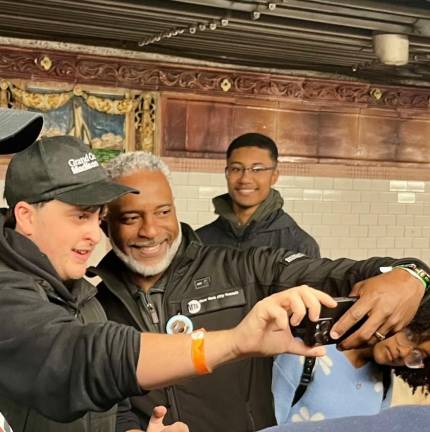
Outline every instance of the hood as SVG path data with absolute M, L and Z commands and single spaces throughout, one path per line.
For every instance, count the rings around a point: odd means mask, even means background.
M 259 223 L 267 219 L 271 215 L 275 213 L 278 214 L 278 211 L 282 209 L 284 202 L 283 198 L 277 190 L 273 189 L 272 188 L 267 198 L 259 205 L 257 209 L 245 225 L 241 225 L 233 210 L 232 199 L 228 193 L 218 196 L 213 199 L 213 204 L 215 208 L 215 213 L 219 215 L 222 218 L 229 222 L 233 230 L 238 234 L 241 232 L 253 223 Z
M 75 299 L 64 283 L 62 282 L 47 256 L 40 251 L 36 244 L 10 227 L 5 226 L 5 216 L 7 209 L 0 209 L 0 256 L 2 261 L 13 270 L 39 277 L 48 282 L 54 289 L 57 295 L 69 303 L 75 303 Z

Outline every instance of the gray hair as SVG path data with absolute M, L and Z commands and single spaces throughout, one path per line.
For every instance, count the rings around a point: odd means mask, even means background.
M 114 180 L 120 177 L 131 175 L 139 171 L 161 171 L 167 179 L 170 186 L 172 187 L 172 181 L 170 169 L 168 167 L 160 158 L 148 152 L 142 151 L 135 151 L 133 152 L 123 153 L 103 165 L 110 179 Z

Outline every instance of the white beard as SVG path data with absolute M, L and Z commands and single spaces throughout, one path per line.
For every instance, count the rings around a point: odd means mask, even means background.
M 132 271 L 136 273 L 145 277 L 157 275 L 163 273 L 170 265 L 178 250 L 182 240 L 182 233 L 180 225 L 178 223 L 179 227 L 178 235 L 176 238 L 168 248 L 164 256 L 158 263 L 151 265 L 147 265 L 140 262 L 122 252 L 113 241 L 110 237 L 110 241 L 112 248 L 114 252 L 121 261 Z

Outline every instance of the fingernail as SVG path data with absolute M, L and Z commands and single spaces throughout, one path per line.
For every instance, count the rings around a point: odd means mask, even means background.
M 335 331 L 331 331 L 330 333 L 330 337 L 333 339 L 335 339 L 335 340 L 339 338 L 341 336 Z

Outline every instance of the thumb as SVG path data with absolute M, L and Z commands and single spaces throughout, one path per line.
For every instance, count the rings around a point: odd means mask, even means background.
M 164 426 L 163 423 L 164 418 L 167 412 L 167 411 L 166 407 L 162 406 L 157 406 L 153 408 L 152 414 L 149 422 L 147 432 L 151 432 L 151 426 L 159 425 Z

